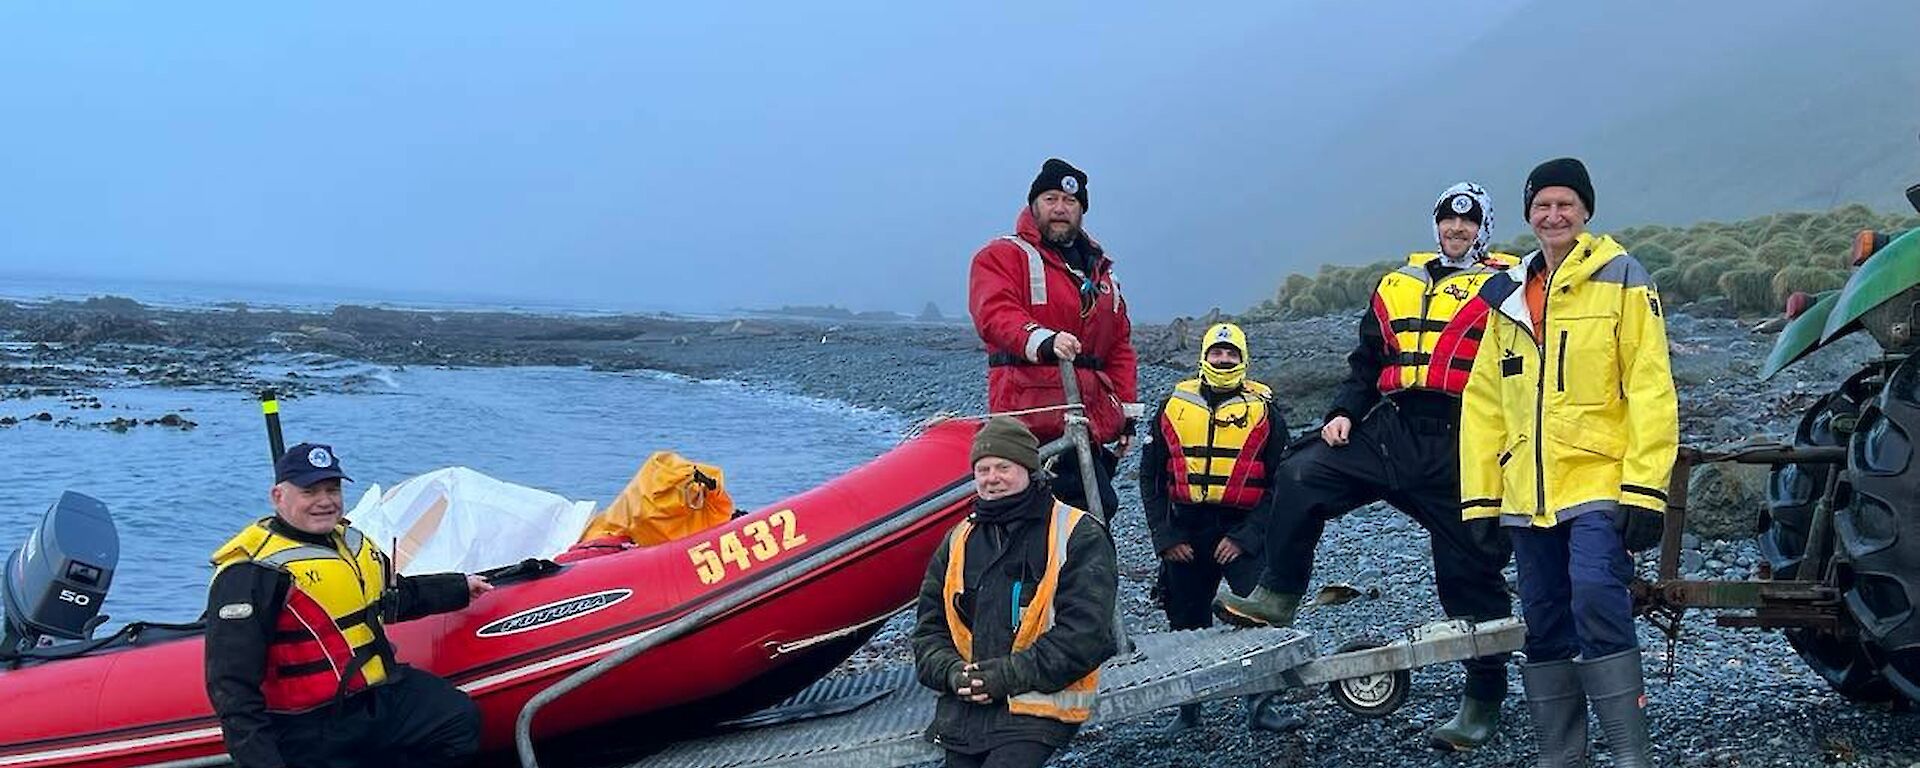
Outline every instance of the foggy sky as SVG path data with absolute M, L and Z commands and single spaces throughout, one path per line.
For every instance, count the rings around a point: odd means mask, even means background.
M 1537 0 L 1469 4 L 1309 2 L 1126 7 L 1090 3 L 552 4 L 297 6 L 95 3 L 0 7 L 0 273 L 335 286 L 631 309 L 706 310 L 817 303 L 912 312 L 932 300 L 950 315 L 964 312 L 966 260 L 986 239 L 1009 230 L 1040 161 L 1060 155 L 1090 172 L 1088 228 L 1107 245 L 1139 317 L 1241 309 L 1268 296 L 1286 272 L 1384 258 L 1429 246 L 1425 207 L 1450 182 L 1471 177 L 1493 190 L 1503 240 L 1522 231 L 1512 208 L 1527 166 L 1558 153 L 1592 156 L 1604 226 L 1729 216 L 1860 199 L 1890 209 L 1918 161 L 1911 25 L 1835 23 L 1819 4 L 1701 3 L 1651 17 Z M 1902 93 L 1862 113 L 1889 125 L 1875 133 L 1826 125 L 1836 90 Z M 1825 125 L 1820 140 L 1794 150 L 1768 123 Z M 1578 71 L 1528 75 L 1557 51 L 1577 52 Z M 1778 157 L 1777 179 L 1751 185 L 1754 164 Z M 1847 6 L 1914 17 L 1894 0 Z M 1730 178 L 1743 184 L 1739 195 L 1703 186 Z M 1762 77 L 1792 85 L 1782 94 L 1754 85 Z M 1852 60 L 1823 45 L 1862 48 Z

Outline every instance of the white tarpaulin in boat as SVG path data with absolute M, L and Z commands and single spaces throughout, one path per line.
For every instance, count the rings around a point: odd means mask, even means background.
M 411 478 L 383 492 L 379 485 L 373 485 L 347 515 L 354 525 L 391 554 L 400 573 L 474 572 L 517 563 L 528 558 L 552 558 L 575 544 L 596 509 L 593 501 L 573 501 L 549 492 L 505 482 L 464 467 L 448 467 Z

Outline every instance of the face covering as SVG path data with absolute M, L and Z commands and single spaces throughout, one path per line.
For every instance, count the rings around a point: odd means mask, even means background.
M 1200 377 L 1207 386 L 1216 390 L 1232 390 L 1240 387 L 1245 378 L 1249 356 L 1244 332 L 1236 324 L 1222 323 L 1211 326 L 1203 336 L 1201 356 L 1199 363 Z M 1239 352 L 1240 362 L 1232 367 L 1220 368 L 1208 363 L 1206 359 L 1208 351 L 1219 346 L 1231 347 Z

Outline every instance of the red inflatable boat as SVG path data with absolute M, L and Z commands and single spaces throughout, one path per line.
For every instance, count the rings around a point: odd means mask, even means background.
M 504 584 L 465 610 L 392 626 L 389 632 L 402 661 L 450 679 L 475 698 L 483 713 L 487 749 L 509 747 L 515 715 L 537 691 L 725 593 L 774 576 L 805 554 L 970 482 L 966 457 L 976 424 L 948 421 L 836 480 L 687 539 L 573 562 L 536 578 Z M 718 719 L 772 703 L 820 677 L 857 648 L 883 619 L 911 601 L 932 551 L 968 508 L 970 498 L 652 650 L 540 711 L 535 738 L 550 738 L 641 715 Z M 152 631 L 70 658 L 17 661 L 0 671 L 0 768 L 152 765 L 223 755 L 220 731 L 204 692 L 200 639 L 191 631 Z

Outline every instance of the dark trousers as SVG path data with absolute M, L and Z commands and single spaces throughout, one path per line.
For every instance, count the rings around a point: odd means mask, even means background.
M 1055 497 L 1063 503 L 1088 511 L 1077 450 L 1070 450 L 1061 454 L 1054 460 L 1052 468 L 1054 476 L 1050 484 Z M 1113 478 L 1119 459 L 1117 455 L 1103 446 L 1095 446 L 1092 451 L 1096 467 L 1095 480 L 1102 506 L 1101 513 L 1104 522 L 1110 522 L 1116 513 L 1119 502 L 1113 483 Z
M 946 765 L 950 768 L 1034 768 L 1045 765 L 1057 749 L 1036 741 L 1015 741 L 1006 743 L 986 752 L 978 754 L 966 754 L 948 750 Z
M 1195 510 L 1192 514 L 1205 515 L 1215 519 L 1184 524 L 1180 526 L 1183 537 L 1193 550 L 1193 560 L 1184 563 L 1161 560 L 1159 575 L 1160 600 L 1172 630 L 1200 629 L 1213 625 L 1212 602 L 1223 578 L 1235 594 L 1245 596 L 1257 585 L 1264 565 L 1262 558 L 1246 554 L 1223 566 L 1215 558 L 1215 551 L 1226 530 L 1218 516 L 1213 513 Z
M 480 720 L 478 708 L 467 696 L 441 677 L 400 666 L 393 680 L 346 699 L 337 709 L 331 707 L 299 715 L 272 717 L 284 761 L 303 768 L 356 768 L 362 766 L 454 766 L 466 763 L 479 750 Z
M 1496 519 L 1463 521 L 1459 496 L 1458 435 L 1452 422 L 1405 417 L 1390 403 L 1383 403 L 1352 428 L 1347 446 L 1334 447 L 1316 440 L 1282 462 L 1272 481 L 1275 501 L 1268 532 L 1266 571 L 1261 584 L 1278 593 L 1303 594 L 1310 579 L 1315 550 L 1328 521 L 1372 502 L 1384 500 L 1413 519 L 1429 533 L 1438 598 L 1448 618 L 1484 621 L 1513 615 L 1502 571 L 1513 550 Z M 1505 695 L 1507 653 L 1465 661 L 1468 696 L 1493 701 Z
M 1632 562 L 1608 511 L 1590 511 L 1548 528 L 1510 528 L 1527 631 L 1525 651 L 1530 662 L 1560 661 L 1579 655 L 1590 660 L 1638 647 L 1628 586 L 1633 575 Z

